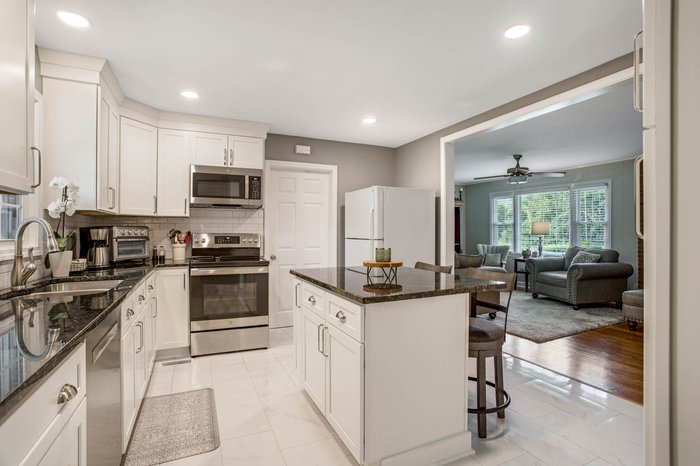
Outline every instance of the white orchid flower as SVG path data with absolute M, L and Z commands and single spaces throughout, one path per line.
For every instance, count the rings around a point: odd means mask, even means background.
M 53 201 L 47 206 L 49 216 L 53 218 L 59 218 L 61 214 L 63 211 L 63 209 L 60 202 L 58 201 Z
M 48 185 L 52 188 L 58 188 L 62 189 L 68 185 L 68 180 L 64 177 L 54 177 Z
M 76 211 L 76 207 L 74 202 L 70 200 L 67 200 L 65 204 L 65 212 L 68 216 L 72 216 Z
M 67 186 L 68 186 L 70 192 L 77 193 L 80 191 L 80 186 L 75 183 L 72 181 L 70 181 Z

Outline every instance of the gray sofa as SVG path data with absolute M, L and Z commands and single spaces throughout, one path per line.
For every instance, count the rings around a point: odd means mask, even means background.
M 622 293 L 628 289 L 627 280 L 633 273 L 633 267 L 629 264 L 619 263 L 619 252 L 609 249 L 586 249 L 575 246 L 568 249 L 563 257 L 553 257 L 531 258 L 526 261 L 526 268 L 530 275 L 530 286 L 534 299 L 543 294 L 570 303 L 576 310 L 581 305 L 586 304 L 614 302 L 620 306 L 622 299 Z M 596 263 L 570 264 L 575 255 L 581 250 L 600 255 L 600 261 Z

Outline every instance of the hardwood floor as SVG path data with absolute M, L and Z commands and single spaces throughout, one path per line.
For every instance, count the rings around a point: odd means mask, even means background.
M 504 352 L 597 388 L 637 403 L 643 404 L 643 324 L 635 332 L 628 330 L 627 323 L 606 327 L 540 344 L 512 335 L 507 335 Z

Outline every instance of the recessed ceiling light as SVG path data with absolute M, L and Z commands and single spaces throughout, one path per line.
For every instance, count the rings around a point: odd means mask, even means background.
M 91 22 L 85 17 L 76 13 L 71 12 L 67 11 L 60 10 L 56 12 L 56 16 L 64 22 L 69 25 L 76 28 L 87 28 L 91 26 Z
M 363 117 L 362 123 L 365 124 L 370 125 L 376 123 L 377 121 L 376 117 L 369 116 L 364 118 Z
M 199 98 L 199 94 L 198 93 L 193 91 L 185 90 L 180 93 L 181 96 L 183 97 L 191 100 Z
M 521 38 L 522 37 L 529 33 L 530 29 L 529 25 L 520 24 L 522 25 L 517 25 L 510 28 L 506 30 L 504 34 L 506 38 L 513 39 Z

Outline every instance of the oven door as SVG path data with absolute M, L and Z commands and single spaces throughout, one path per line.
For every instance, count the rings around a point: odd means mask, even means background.
M 113 241 L 112 250 L 113 261 L 120 261 L 138 259 L 147 259 L 149 257 L 149 240 L 145 238 L 133 238 L 131 239 L 116 239 Z
M 209 268 L 191 268 L 190 273 L 190 311 L 191 331 L 195 332 L 200 331 L 268 325 L 268 267 L 211 267 Z

